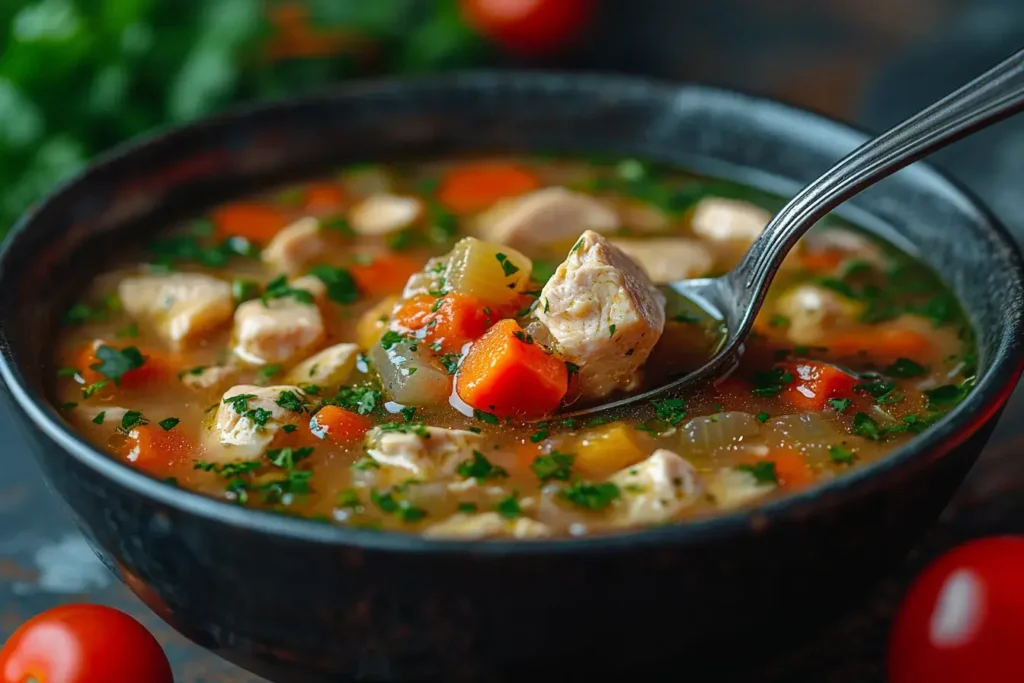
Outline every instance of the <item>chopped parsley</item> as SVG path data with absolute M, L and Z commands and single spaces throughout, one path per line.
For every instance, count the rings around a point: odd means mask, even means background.
M 282 371 L 283 366 L 276 364 L 262 366 L 256 373 L 258 381 L 261 383 L 266 382 Z
M 297 426 L 293 424 L 286 424 L 281 427 L 283 432 L 287 434 L 295 432 L 297 430 Z
M 296 448 L 286 447 L 267 451 L 266 456 L 274 466 L 284 469 L 290 470 L 295 468 L 298 463 L 310 457 L 314 451 L 314 447 L 306 447 Z
M 180 423 L 179 419 L 175 417 L 170 417 L 162 420 L 158 423 L 161 428 L 165 431 L 169 431 L 175 427 Z
M 785 327 L 789 326 L 790 322 L 789 318 L 781 315 L 774 315 L 769 319 L 769 324 L 771 327 L 778 328 Z
M 569 253 L 572 254 L 578 251 L 582 246 L 584 241 L 583 237 L 580 237 L 571 249 Z
M 457 353 L 451 353 L 438 356 L 437 359 L 448 375 L 453 375 L 457 372 L 461 358 L 461 354 Z
M 116 337 L 121 338 L 135 338 L 139 336 L 139 329 L 137 324 L 133 323 L 115 333 Z
M 399 411 L 403 418 L 407 423 L 412 422 L 415 416 L 417 409 L 416 407 L 404 407 Z
M 829 447 L 829 454 L 833 462 L 840 464 L 852 464 L 855 459 L 855 455 L 853 451 L 840 445 L 834 445 Z
M 755 417 L 759 422 L 764 423 L 771 417 L 767 412 L 759 412 Z
M 478 507 L 475 503 L 469 502 L 460 502 L 457 507 L 457 511 L 461 513 L 467 514 L 471 514 L 477 511 Z
M 597 511 L 605 509 L 621 496 L 621 492 L 618 486 L 611 482 L 593 484 L 582 481 L 576 481 L 559 492 L 560 497 L 577 506 L 588 510 Z
M 685 418 L 687 414 L 686 410 L 687 405 L 685 400 L 677 398 L 669 398 L 671 399 L 657 400 L 652 401 L 655 411 L 656 417 L 667 422 L 673 426 L 678 426 Z
M 100 345 L 95 352 L 95 356 L 100 362 L 89 366 L 90 368 L 102 374 L 119 386 L 123 376 L 132 370 L 142 367 L 146 359 L 136 346 L 128 347 L 120 350 L 106 345 Z
M 495 256 L 501 266 L 505 276 L 509 277 L 518 272 L 520 269 L 512 263 L 504 253 L 497 253 Z
M 128 410 L 123 416 L 119 428 L 122 433 L 127 434 L 136 427 L 148 424 L 148 420 L 138 411 Z
M 232 283 L 232 293 L 233 297 L 237 303 L 241 303 L 260 297 L 260 285 L 254 281 L 245 279 L 235 279 Z
M 756 397 L 771 397 L 776 395 L 782 391 L 785 386 L 794 382 L 794 378 L 793 374 L 781 368 L 776 368 L 768 371 L 755 373 L 752 379 L 754 384 L 752 392 Z
M 269 282 L 261 298 L 265 305 L 272 299 L 292 298 L 301 304 L 312 305 L 316 302 L 312 293 L 304 289 L 291 287 L 288 283 L 285 275 L 281 275 Z
M 579 373 L 580 369 L 580 366 L 576 364 L 569 361 L 565 361 L 566 366 L 568 374 L 570 377 L 574 375 Z
M 673 316 L 671 320 L 678 323 L 697 324 L 701 322 L 701 320 L 698 316 L 688 313 L 680 313 Z
M 575 457 L 571 454 L 561 453 L 553 450 L 550 454 L 538 456 L 531 465 L 531 468 L 535 474 L 542 482 L 551 480 L 568 481 L 571 474 L 571 468 Z
M 882 438 L 882 433 L 877 423 L 868 415 L 862 412 L 859 412 L 855 415 L 852 427 L 852 433 L 870 440 L 878 440 Z
M 492 464 L 481 451 L 473 450 L 472 459 L 461 462 L 457 467 L 457 472 L 461 477 L 477 479 L 478 483 L 488 479 L 503 478 L 508 476 L 507 471 L 502 467 Z
M 496 425 L 501 424 L 499 419 L 496 415 L 478 409 L 474 409 L 473 414 L 474 418 L 487 424 Z
M 109 384 L 109 380 L 101 380 L 90 384 L 82 388 L 83 398 L 87 399 L 92 397 L 97 392 L 103 389 Z
M 885 374 L 893 377 L 906 378 L 918 377 L 927 374 L 927 369 L 913 360 L 901 357 L 885 369 Z
M 533 337 L 521 330 L 517 330 L 517 331 L 513 333 L 513 336 L 523 343 L 528 345 L 534 343 Z
M 836 398 L 832 399 L 829 399 L 828 402 L 833 408 L 836 412 L 841 413 L 845 411 L 852 403 L 851 399 L 840 398 L 842 399 Z
M 361 415 L 367 415 L 374 412 L 379 406 L 383 405 L 383 397 L 381 391 L 369 386 L 352 386 L 340 388 L 333 400 L 338 406 Z
M 386 350 L 390 350 L 395 345 L 404 341 L 405 340 L 405 336 L 393 330 L 387 330 L 382 336 L 380 342 L 381 347 Z
M 548 438 L 549 436 L 549 431 L 543 428 L 530 435 L 529 440 L 533 443 L 538 443 Z
M 495 508 L 496 512 L 507 519 L 514 519 L 522 515 L 522 509 L 517 498 L 518 493 L 514 492 L 512 494 L 499 502 Z
M 614 324 L 610 324 L 608 330 L 609 328 L 609 337 L 613 337 L 615 333 L 616 329 L 616 325 Z
M 355 280 L 349 271 L 344 269 L 327 265 L 317 265 L 310 269 L 309 273 L 317 278 L 326 286 L 328 298 L 340 304 L 353 304 L 359 299 L 359 290 Z
M 100 411 L 92 420 L 93 423 L 98 425 L 103 424 L 105 419 L 106 411 Z
M 370 494 L 371 501 L 383 512 L 387 514 L 395 514 L 403 521 L 409 523 L 421 520 L 426 516 L 426 511 L 413 505 L 405 500 L 396 500 L 391 492 L 381 492 L 375 489 L 371 489 Z
M 880 405 L 898 403 L 904 399 L 902 393 L 897 392 L 898 386 L 893 380 L 876 379 L 869 382 L 859 384 L 854 386 L 854 391 L 866 393 L 872 397 L 876 403 Z
M 298 395 L 288 389 L 280 392 L 275 402 L 279 407 L 292 412 L 303 412 L 306 405 Z
M 66 402 L 60 405 L 61 410 L 65 411 L 69 411 L 74 409 L 79 405 L 74 402 Z
M 765 460 L 750 464 L 742 464 L 734 467 L 735 470 L 751 474 L 757 483 L 761 484 L 766 483 L 776 484 L 778 481 L 775 462 Z
M 927 398 L 927 410 L 938 410 L 955 406 L 964 400 L 970 390 L 970 382 L 966 382 L 961 385 L 944 385 L 924 392 Z

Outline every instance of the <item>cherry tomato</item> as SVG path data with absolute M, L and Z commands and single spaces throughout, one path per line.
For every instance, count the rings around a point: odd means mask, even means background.
M 463 15 L 468 23 L 484 36 L 515 53 L 533 57 L 550 54 L 563 47 L 577 37 L 593 14 L 595 0 L 460 0 Z
M 76 604 L 57 607 L 42 613 L 25 622 L 11 637 L 0 651 L 0 683 L 119 683 L 124 682 L 173 683 L 173 676 L 169 662 L 157 641 L 137 620 L 118 610 L 100 605 Z
M 941 557 L 924 570 L 907 593 L 895 619 L 889 645 L 889 682 L 894 683 L 1007 683 L 1024 681 L 1024 659 L 1020 652 L 1021 635 L 1024 631 L 1024 537 L 995 537 L 966 543 Z

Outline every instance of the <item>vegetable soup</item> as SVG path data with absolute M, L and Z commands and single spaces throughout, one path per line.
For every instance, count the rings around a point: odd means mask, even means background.
M 168 483 L 239 504 L 339 524 L 454 538 L 535 538 L 591 534 L 683 520 L 795 492 L 881 457 L 927 428 L 969 392 L 975 367 L 971 334 L 956 299 L 933 273 L 895 248 L 830 216 L 802 239 L 778 272 L 736 373 L 699 391 L 633 406 L 614 419 L 571 419 L 559 413 L 656 387 L 704 364 L 725 338 L 721 322 L 664 286 L 672 281 L 724 273 L 737 262 L 782 202 L 750 190 L 630 160 L 495 157 L 361 166 L 226 205 L 166 231 L 98 274 L 66 313 L 54 360 L 56 402 L 74 427 L 112 456 Z

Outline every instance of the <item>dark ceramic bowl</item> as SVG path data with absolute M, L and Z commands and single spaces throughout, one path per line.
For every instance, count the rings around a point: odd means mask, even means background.
M 967 193 L 926 165 L 913 166 L 858 197 L 839 213 L 873 230 L 883 231 L 940 272 L 961 299 L 977 331 L 981 371 L 973 394 L 935 427 L 883 460 L 807 492 L 749 511 L 617 536 L 544 542 L 457 542 L 336 527 L 249 510 L 172 488 L 111 459 L 79 437 L 48 402 L 48 360 L 57 314 L 104 252 L 147 235 L 168 219 L 254 187 L 346 162 L 470 151 L 565 151 L 635 155 L 788 195 L 866 138 L 844 126 L 783 105 L 705 87 L 661 85 L 619 77 L 473 73 L 417 81 L 358 84 L 309 98 L 243 110 L 169 132 L 106 156 L 27 215 L 8 239 L 0 260 L 0 370 L 48 479 L 100 556 L 160 615 L 197 643 L 277 681 L 522 679 L 526 676 L 692 674 L 703 663 L 722 668 L 816 618 L 839 610 L 901 558 L 940 512 L 976 458 L 1021 372 L 1022 269 L 1020 255 L 1004 229 Z

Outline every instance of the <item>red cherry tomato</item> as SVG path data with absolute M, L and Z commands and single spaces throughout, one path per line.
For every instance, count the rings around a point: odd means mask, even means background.
M 463 15 L 468 23 L 484 36 L 515 53 L 533 57 L 546 55 L 557 51 L 579 35 L 593 13 L 595 0 L 460 0 Z
M 897 614 L 890 637 L 888 666 L 890 683 L 1017 683 L 1024 680 L 1024 659 L 1020 652 L 1021 635 L 1024 631 L 1024 537 L 997 537 L 970 542 L 951 551 L 926 568 L 909 590 Z
M 0 683 L 118 683 L 122 682 L 173 683 L 173 676 L 169 662 L 157 641 L 137 620 L 118 610 L 100 605 L 77 604 L 58 607 L 42 613 L 25 622 L 11 637 L 0 651 Z

